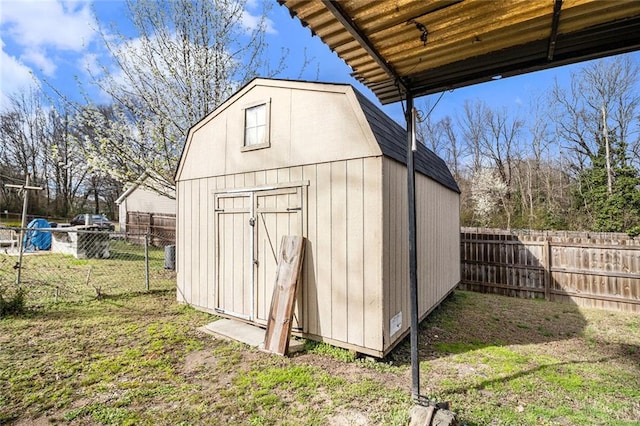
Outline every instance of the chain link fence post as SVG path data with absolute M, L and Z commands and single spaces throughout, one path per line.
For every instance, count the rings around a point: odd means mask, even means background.
M 18 260 L 16 266 L 16 286 L 20 286 L 21 282 L 21 274 L 23 262 L 24 244 L 25 235 L 24 228 L 24 222 L 20 229 L 19 238 L 19 251 Z
M 150 290 L 149 264 L 149 234 L 147 231 L 144 235 L 144 242 L 145 264 L 145 284 L 146 292 Z

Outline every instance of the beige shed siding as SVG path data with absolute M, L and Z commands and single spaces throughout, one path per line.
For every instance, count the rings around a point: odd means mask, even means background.
M 392 159 L 384 158 L 383 163 L 384 201 L 383 224 L 384 233 L 383 272 L 384 281 L 383 285 L 384 293 L 384 317 L 383 321 L 384 333 L 384 341 L 388 343 L 400 336 L 405 327 L 409 324 L 408 297 L 408 274 L 407 211 L 406 168 Z M 402 329 L 392 336 L 390 334 L 390 319 L 398 314 L 402 315 Z
M 301 90 L 294 87 L 274 87 L 265 82 L 251 88 L 240 96 L 234 96 L 213 113 L 191 129 L 177 175 L 179 180 L 183 180 L 269 169 L 284 169 L 294 165 L 299 166 L 382 155 L 381 151 L 376 142 L 356 99 L 352 88 L 344 86 L 335 86 L 335 91 L 321 91 L 307 90 Z M 248 104 L 267 100 L 271 104 L 270 125 L 270 148 L 242 152 L 244 109 Z
M 416 180 L 416 198 L 421 200 L 417 213 L 418 267 L 419 286 L 422 290 L 419 294 L 419 309 L 421 316 L 431 309 L 460 282 L 460 259 L 459 194 L 454 192 L 419 174 Z
M 303 313 L 303 332 L 314 337 L 347 344 L 375 354 L 383 351 L 382 336 L 383 325 L 381 304 L 382 280 L 382 157 L 365 158 L 251 172 L 178 182 L 180 198 L 178 228 L 178 286 L 185 302 L 207 311 L 216 309 L 217 291 L 215 264 L 214 194 L 222 190 L 256 187 L 261 185 L 308 181 L 303 202 L 303 232 L 308 239 L 303 272 L 304 284 L 299 295 L 302 304 L 298 311 Z
M 459 224 L 459 195 L 425 176 L 416 173 L 416 186 L 418 277 L 419 312 L 421 317 L 446 295 L 460 281 Z M 407 185 L 406 166 L 386 157 L 383 161 L 384 203 L 383 213 L 384 229 L 383 273 L 384 281 L 384 339 L 391 344 L 410 328 L 410 320 L 408 279 L 408 250 Z M 401 312 L 402 318 L 402 327 L 396 334 L 390 336 L 390 320 Z

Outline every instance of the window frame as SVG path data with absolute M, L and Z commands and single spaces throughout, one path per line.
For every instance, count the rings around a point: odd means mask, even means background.
M 256 150 L 270 147 L 270 118 L 271 116 L 270 111 L 271 101 L 270 97 L 265 99 L 262 99 L 243 105 L 242 110 L 242 144 L 241 151 L 243 152 Z M 246 145 L 247 139 L 246 140 L 247 126 L 247 111 L 252 108 L 257 107 L 263 105 L 265 106 L 265 116 L 264 141 L 260 143 L 250 145 Z

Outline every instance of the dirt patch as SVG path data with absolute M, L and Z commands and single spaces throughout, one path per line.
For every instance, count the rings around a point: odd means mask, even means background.
M 191 375 L 202 369 L 214 369 L 218 362 L 214 355 L 210 351 L 204 350 L 200 350 L 189 353 L 186 357 L 183 368 L 184 375 Z
M 358 411 L 352 410 L 351 411 L 341 410 L 341 412 L 335 414 L 328 419 L 327 426 L 367 426 L 372 424 L 369 418 L 362 413 Z
M 17 421 L 14 425 L 15 426 L 48 426 L 52 424 L 48 418 L 44 416 L 33 419 L 22 419 Z

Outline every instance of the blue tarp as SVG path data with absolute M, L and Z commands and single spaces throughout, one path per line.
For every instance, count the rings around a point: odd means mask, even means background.
M 43 250 L 50 250 L 52 238 L 51 236 L 51 232 L 45 232 L 38 230 L 42 228 L 50 228 L 50 224 L 44 219 L 38 218 L 32 220 L 27 226 L 28 229 L 25 234 L 23 242 L 24 251 Z

